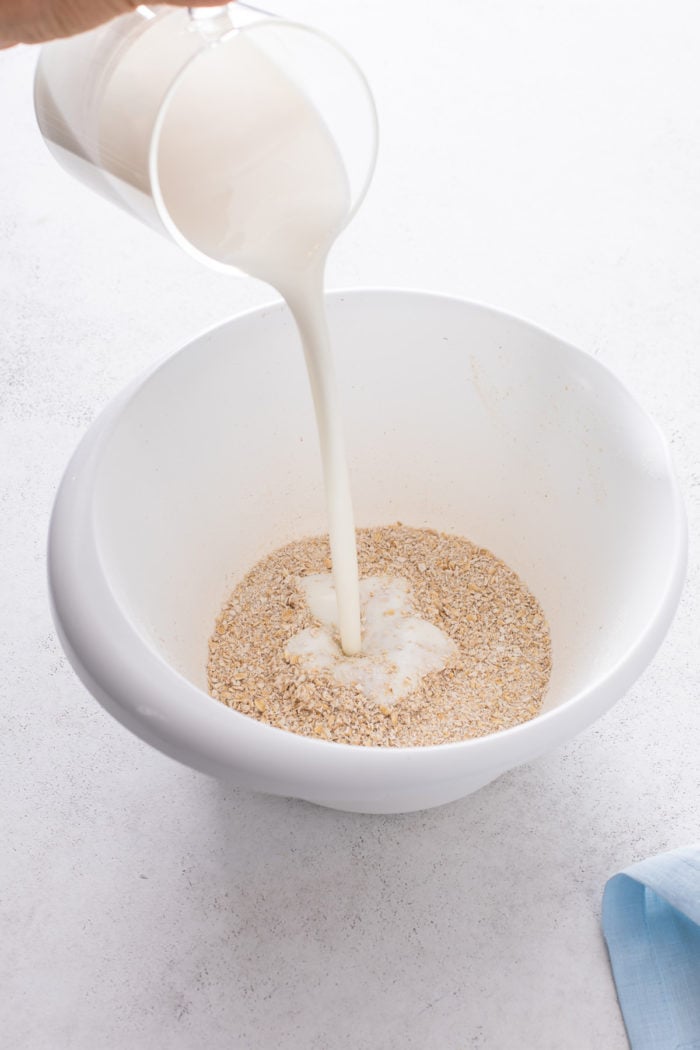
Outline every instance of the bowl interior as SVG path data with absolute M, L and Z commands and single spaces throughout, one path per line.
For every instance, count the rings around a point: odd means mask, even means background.
M 611 670 L 652 619 L 673 571 L 677 508 L 666 448 L 654 425 L 619 383 L 593 359 L 524 323 L 471 304 L 435 296 L 394 292 L 356 292 L 329 296 L 329 316 L 341 385 L 358 526 L 401 522 L 459 533 L 492 550 L 519 573 L 543 606 L 552 630 L 553 674 L 544 709 L 557 706 Z M 256 559 L 284 541 L 325 530 L 324 502 L 312 408 L 297 333 L 285 308 L 276 306 L 234 320 L 195 341 L 156 370 L 127 402 L 102 449 L 94 496 L 94 521 L 104 571 L 120 604 L 148 643 L 193 684 L 206 690 L 207 640 L 224 599 L 236 581 Z

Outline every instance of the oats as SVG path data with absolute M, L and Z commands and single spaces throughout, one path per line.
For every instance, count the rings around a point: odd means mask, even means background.
M 449 667 L 426 675 L 411 692 L 391 706 L 380 704 L 353 686 L 344 687 L 325 673 L 300 667 L 300 657 L 285 650 L 290 638 L 301 630 L 314 626 L 299 583 L 302 576 L 327 571 L 331 566 L 327 537 L 304 538 L 277 550 L 256 564 L 237 586 L 214 627 L 209 644 L 208 678 L 210 691 L 216 699 L 246 715 L 288 731 L 336 742 L 379 747 L 432 745 L 483 736 L 531 719 L 539 713 L 551 672 L 551 648 L 548 627 L 540 606 L 516 574 L 489 552 L 457 536 L 399 525 L 357 531 L 360 575 L 398 575 L 408 580 L 418 615 L 436 624 L 455 641 L 459 654 Z

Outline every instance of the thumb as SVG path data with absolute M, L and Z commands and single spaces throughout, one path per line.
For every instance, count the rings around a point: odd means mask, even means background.
M 0 48 L 6 48 L 18 43 L 34 44 L 72 35 L 91 29 L 118 16 L 134 10 L 139 5 L 133 0 L 0 0 Z M 220 6 L 216 0 L 173 0 L 177 6 Z

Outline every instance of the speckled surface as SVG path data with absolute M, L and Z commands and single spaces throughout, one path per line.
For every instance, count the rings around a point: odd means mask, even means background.
M 698 839 L 698 744 L 700 740 L 699 572 L 695 544 L 700 524 L 700 78 L 697 57 L 700 12 L 693 0 L 665 3 L 450 0 L 440 5 L 299 0 L 288 10 L 335 33 L 359 58 L 375 87 L 384 133 L 380 169 L 367 203 L 332 258 L 330 284 L 428 287 L 483 301 L 534 320 L 601 358 L 626 381 L 670 436 L 691 519 L 691 571 L 678 618 L 652 667 L 610 713 L 573 743 L 456 804 L 432 812 L 396 817 L 361 817 L 232 790 L 175 765 L 136 740 L 104 714 L 72 675 L 53 635 L 45 589 L 44 544 L 52 497 L 68 455 L 93 416 L 135 373 L 213 323 L 272 297 L 262 285 L 202 273 L 168 244 L 83 190 L 54 166 L 32 124 L 32 49 L 0 52 L 0 450 L 2 718 L 0 770 L 3 828 L 0 874 L 0 1029 L 5 1050 L 269 1050 L 492 1048 L 496 1050 L 623 1050 L 626 1044 L 598 924 L 604 879 L 630 861 Z

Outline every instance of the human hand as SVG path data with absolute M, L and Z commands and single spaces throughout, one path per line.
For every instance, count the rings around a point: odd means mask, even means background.
M 115 17 L 133 10 L 138 4 L 138 0 L 0 0 L 0 48 L 6 48 L 18 43 L 36 44 L 60 37 L 70 36 L 90 29 Z M 172 0 L 178 6 L 218 6 L 216 0 Z

